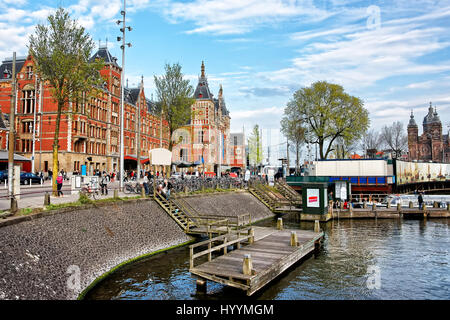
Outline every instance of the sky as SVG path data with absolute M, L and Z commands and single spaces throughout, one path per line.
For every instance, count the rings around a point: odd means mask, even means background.
M 126 49 L 125 73 L 130 86 L 136 86 L 143 75 L 146 95 L 149 99 L 154 91 L 153 76 L 162 74 L 166 63 L 180 63 L 185 77 L 196 87 L 201 64 L 204 60 L 210 88 L 217 98 L 220 83 L 223 87 L 225 100 L 231 116 L 231 132 L 249 131 L 256 123 L 265 130 L 266 144 L 275 147 L 284 140 L 279 134 L 279 125 L 285 106 L 296 90 L 322 80 L 342 85 L 346 92 L 363 100 L 369 112 L 371 128 L 376 130 L 395 121 L 404 122 L 405 130 L 412 110 L 421 133 L 421 124 L 431 101 L 436 108 L 443 123 L 443 132 L 448 133 L 450 121 L 450 0 L 376 0 L 370 1 L 348 0 L 224 0 L 217 1 L 198 0 L 127 0 L 127 22 L 134 29 L 127 33 L 127 42 L 132 42 L 132 47 Z M 45 24 L 47 15 L 62 5 L 87 31 L 96 42 L 107 43 L 111 53 L 121 61 L 122 55 L 116 38 L 120 35 L 119 27 L 115 22 L 121 18 L 120 12 L 123 8 L 123 0 L 52 0 L 48 1 L 16 0 L 0 0 L 0 59 L 11 57 L 14 50 L 19 55 L 27 55 L 28 36 L 35 31 L 35 24 Z

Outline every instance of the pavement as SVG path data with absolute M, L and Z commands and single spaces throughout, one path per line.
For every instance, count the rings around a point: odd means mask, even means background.
M 42 185 L 38 184 L 32 185 L 20 185 L 20 199 L 17 200 L 19 209 L 28 208 L 44 208 L 44 198 L 46 193 L 50 193 L 50 204 L 59 204 L 75 202 L 79 199 L 79 192 L 72 193 L 70 181 L 64 181 L 62 191 L 64 196 L 58 197 L 52 196 L 52 188 L 51 181 L 45 181 Z M 10 210 L 10 200 L 8 196 L 8 189 L 7 185 L 1 184 L 0 187 L 0 210 Z M 115 181 L 108 184 L 108 195 L 100 195 L 98 199 L 112 198 L 114 195 L 114 189 L 119 189 L 119 181 Z M 133 194 L 126 194 L 119 191 L 118 197 L 136 196 Z

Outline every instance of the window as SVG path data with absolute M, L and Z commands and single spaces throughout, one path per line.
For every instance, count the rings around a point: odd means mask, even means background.
M 23 91 L 22 92 L 22 113 L 27 114 L 35 113 L 34 112 L 34 95 L 35 91 L 33 90 L 25 90 Z
M 21 147 L 22 145 L 21 151 L 26 153 L 27 152 L 31 152 L 32 146 L 32 141 L 29 139 L 22 139 L 21 142 Z
M 33 73 L 33 66 L 27 66 L 27 72 L 26 70 L 27 78 L 28 79 L 32 79 Z

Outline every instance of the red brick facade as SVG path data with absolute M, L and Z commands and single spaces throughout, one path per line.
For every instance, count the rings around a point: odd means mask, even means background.
M 101 47 L 93 58 L 103 58 L 106 66 L 101 70 L 101 74 L 105 79 L 104 85 L 100 88 L 93 88 L 91 92 L 86 93 L 84 102 L 77 103 L 72 101 L 67 107 L 68 111 L 61 118 L 59 140 L 59 156 L 60 168 L 68 172 L 79 171 L 82 165 L 86 165 L 88 172 L 98 169 L 110 172 L 119 169 L 120 121 L 121 69 L 105 47 Z M 32 139 L 34 108 L 36 108 L 35 171 L 46 171 L 52 168 L 52 147 L 54 139 L 57 105 L 51 95 L 51 88 L 46 84 L 39 84 L 33 71 L 34 65 L 32 56 L 16 59 L 17 85 L 16 113 L 15 126 L 16 130 L 15 149 L 17 153 L 29 158 L 32 156 Z M 146 98 L 142 81 L 139 88 L 125 88 L 124 144 L 125 156 L 131 169 L 136 167 L 138 118 L 141 120 L 140 132 L 141 134 L 140 153 L 143 164 L 148 158 L 149 149 L 160 148 L 160 118 L 153 113 L 154 104 Z M 12 60 L 6 59 L 0 67 L 0 109 L 5 114 L 9 114 L 11 101 L 11 76 Z M 163 121 L 163 147 L 168 147 L 168 138 L 167 122 Z M 138 117 L 138 109 L 139 105 L 141 112 Z M 0 129 L 0 140 L 3 135 Z
M 408 126 L 408 145 L 409 153 L 408 155 L 410 160 L 442 162 L 450 162 L 450 143 L 449 134 L 443 136 L 442 128 L 442 124 L 437 113 L 437 110 L 432 107 L 431 103 L 427 114 L 424 118 L 423 123 L 423 134 L 419 137 L 419 131 L 412 112 Z

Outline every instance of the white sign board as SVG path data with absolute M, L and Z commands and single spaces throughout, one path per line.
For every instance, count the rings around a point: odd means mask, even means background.
M 250 171 L 248 170 L 246 170 L 244 179 L 245 181 L 249 181 L 250 179 Z
M 167 149 L 161 148 L 157 148 L 149 151 L 149 157 L 151 166 L 152 165 L 162 165 L 166 166 L 167 165 L 171 165 L 172 159 L 172 152 Z
M 268 180 L 269 186 L 274 186 L 274 171 L 273 169 L 269 169 L 268 172 Z
M 319 208 L 320 206 L 320 189 L 307 189 L 307 207 L 314 208 Z
M 335 184 L 335 198 L 338 199 L 345 200 L 348 198 L 347 195 L 347 183 L 344 181 L 336 181 Z

